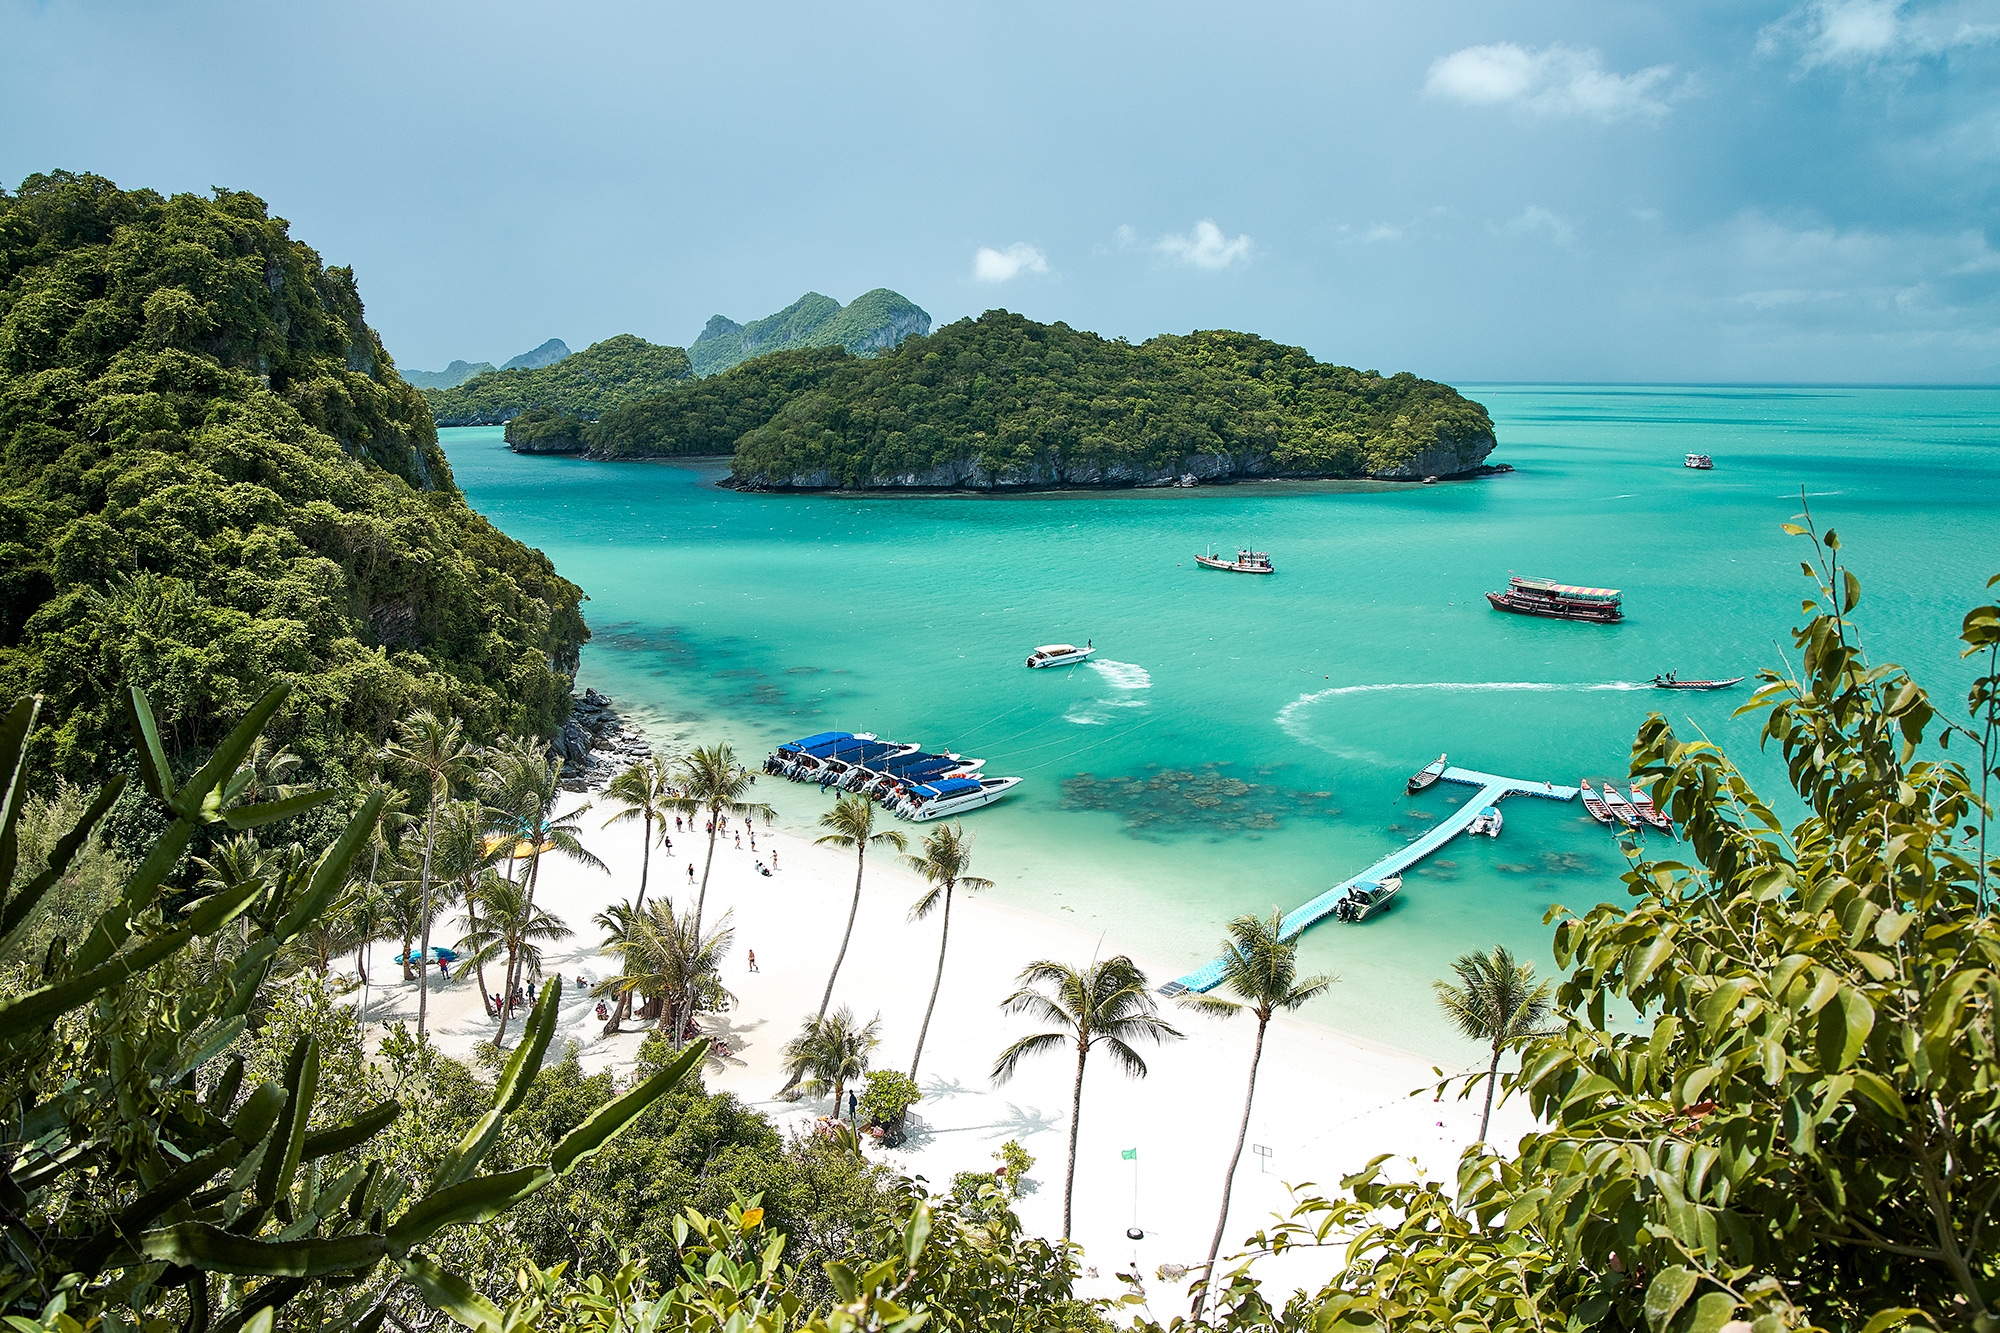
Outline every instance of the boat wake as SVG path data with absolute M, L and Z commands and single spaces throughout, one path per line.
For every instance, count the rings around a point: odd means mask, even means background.
M 1457 682 L 1389 683 L 1338 686 L 1304 694 L 1280 710 L 1276 717 L 1277 724 L 1297 741 L 1324 749 L 1328 748 L 1306 732 L 1303 715 L 1317 704 L 1337 697 L 1356 694 L 1405 691 L 1472 692 L 1614 692 L 1648 690 L 1654 688 L 1650 682 L 1613 681 L 1609 682 Z
M 1147 706 L 1145 698 L 1111 695 L 1071 706 L 1064 716 L 1064 720 L 1073 724 L 1086 726 L 1106 724 L 1117 709 L 1140 708 Z M 1129 692 L 1148 690 L 1152 684 L 1150 674 L 1144 667 L 1135 664 L 1106 660 L 1092 660 L 1086 664 L 1098 673 L 1106 685 L 1115 690 Z
M 1144 667 L 1134 664 L 1102 659 L 1095 659 L 1086 663 L 1099 674 L 1110 687 L 1125 690 L 1149 689 L 1152 684 L 1150 674 Z

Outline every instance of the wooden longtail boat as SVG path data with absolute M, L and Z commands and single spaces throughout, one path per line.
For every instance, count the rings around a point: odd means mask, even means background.
M 1630 784 L 1632 804 L 1641 818 L 1647 823 L 1671 834 L 1674 830 L 1671 818 L 1657 809 L 1652 799 L 1637 782 Z
M 1740 677 L 1712 680 L 1677 680 L 1671 672 L 1663 676 L 1656 676 L 1652 682 L 1655 688 L 1682 690 L 1711 690 L 1727 688 L 1740 683 L 1744 678 Z
M 1602 796 L 1603 802 L 1613 816 L 1628 827 L 1636 830 L 1643 828 L 1643 821 L 1632 803 L 1618 791 L 1616 787 L 1609 779 L 1603 783 Z
M 1447 757 L 1442 753 L 1437 761 L 1414 774 L 1407 780 L 1406 791 L 1413 794 L 1428 788 L 1440 779 L 1447 766 Z
M 1610 825 L 1613 821 L 1609 807 L 1602 801 L 1586 779 L 1582 779 L 1579 784 L 1582 802 L 1591 817 L 1603 824 Z

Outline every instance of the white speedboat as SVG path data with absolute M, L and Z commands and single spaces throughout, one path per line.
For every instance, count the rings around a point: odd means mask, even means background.
M 1084 661 L 1094 653 L 1094 647 L 1091 641 L 1087 641 L 1086 645 L 1081 648 L 1068 644 L 1043 645 L 1036 648 L 1026 659 L 1026 666 L 1031 669 L 1070 665 Z
M 1392 875 L 1378 882 L 1357 881 L 1334 906 L 1334 916 L 1343 922 L 1358 923 L 1385 909 L 1390 901 L 1400 890 L 1403 884 L 1401 876 Z
M 896 812 L 913 821 L 922 822 L 948 817 L 985 806 L 999 800 L 1024 779 L 1018 777 L 981 777 L 947 778 L 911 787 L 910 798 L 896 808 Z
M 1475 835 L 1483 834 L 1490 837 L 1498 837 L 1504 822 L 1500 811 L 1497 805 L 1490 805 L 1483 808 L 1474 818 L 1468 826 L 1468 833 Z

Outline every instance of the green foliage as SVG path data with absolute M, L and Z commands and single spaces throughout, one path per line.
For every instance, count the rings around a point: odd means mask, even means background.
M 78 939 L 86 926 L 112 900 L 132 866 L 98 837 L 92 837 L 65 863 L 26 929 L 0 957 L 0 965 L 29 961 L 39 963 L 54 938 Z M 29 796 L 23 803 L 16 826 L 18 857 L 11 884 L 1 885 L 10 895 L 49 870 L 61 839 L 80 823 L 89 802 L 86 792 L 70 783 L 57 781 L 50 796 Z
M 580 417 L 541 407 L 532 407 L 506 423 L 504 441 L 518 453 L 574 453 L 583 451 L 583 421 Z
M 405 709 L 424 704 L 463 716 L 474 735 L 551 732 L 567 714 L 568 678 L 585 632 L 577 609 L 580 595 L 541 555 L 500 534 L 458 496 L 421 397 L 401 381 L 364 316 L 351 272 L 325 266 L 251 195 L 221 191 L 212 198 L 122 190 L 97 177 L 52 173 L 0 194 L 0 697 L 40 692 L 49 706 L 35 752 L 71 781 L 97 781 L 116 725 L 118 683 L 129 681 L 149 692 L 171 763 L 191 768 L 277 678 L 300 683 L 269 732 L 318 774 L 355 767 Z
M 264 1050 L 292 1036 L 274 1076 L 246 1089 L 247 1073 L 270 1062 L 226 1053 L 243 1035 L 277 956 L 340 894 L 384 804 L 380 791 L 368 797 L 318 860 L 253 861 L 259 872 L 240 879 L 223 871 L 211 891 L 173 906 L 161 901 L 164 880 L 197 828 L 269 826 L 332 799 L 331 790 L 257 800 L 251 750 L 288 693 L 282 685 L 266 694 L 194 775 L 178 781 L 168 767 L 151 707 L 136 688 L 125 699 L 143 786 L 171 822 L 74 947 L 53 946 L 29 987 L 0 999 L 0 1160 L 6 1167 L 0 1309 L 31 1316 L 54 1309 L 88 1324 L 240 1328 L 264 1309 L 310 1310 L 310 1320 L 376 1326 L 391 1287 L 407 1281 L 433 1307 L 461 1309 L 472 1293 L 427 1252 L 441 1232 L 494 1218 L 587 1161 L 695 1067 L 698 1048 L 567 1129 L 542 1158 L 504 1171 L 481 1170 L 507 1119 L 532 1088 L 556 1018 L 560 984 L 546 987 L 483 1115 L 417 1184 L 355 1157 L 403 1112 L 393 1098 L 365 1108 L 356 1097 L 372 1079 L 341 1083 L 336 1107 L 319 1108 L 322 1074 L 353 1081 L 360 1072 L 360 1043 L 349 1022 L 337 1047 L 322 1046 L 321 1030 L 338 1027 L 323 999 L 267 1006 Z M 125 784 L 108 782 L 50 854 L 45 872 L 15 888 L 0 909 L 0 948 L 24 929 Z M 36 701 L 22 698 L 0 724 L 0 880 L 11 881 Z M 203 953 L 216 936 L 240 938 L 238 951 Z
M 735 476 L 755 484 L 782 484 L 792 477 L 815 478 L 810 484 L 870 485 L 946 467 L 996 482 L 1087 483 L 1161 473 L 1196 455 L 1229 454 L 1234 465 L 1271 474 L 1353 476 L 1389 469 L 1422 450 L 1439 446 L 1471 458 L 1491 445 L 1492 426 L 1484 408 L 1446 387 L 1405 373 L 1389 377 L 1318 363 L 1302 350 L 1227 330 L 1161 336 L 1136 346 L 994 310 L 866 360 L 830 351 L 770 355 L 606 415 L 583 434 L 594 457 L 735 452 Z
M 725 371 L 746 360 L 774 352 L 804 348 L 839 347 L 859 355 L 892 347 L 905 336 L 929 332 L 930 316 L 901 295 L 887 289 L 873 289 L 844 308 L 832 299 L 812 291 L 773 316 L 740 325 L 716 315 L 688 350 L 695 374 L 706 377 Z
M 866 1072 L 864 1086 L 859 1096 L 858 1107 L 866 1123 L 889 1125 L 898 1124 L 909 1108 L 922 1099 L 922 1094 L 914 1080 L 898 1070 L 878 1069 Z
M 1023 1191 L 1023 1183 L 1028 1172 L 1034 1167 L 1035 1160 L 1018 1141 L 1009 1139 L 993 1156 L 1005 1174 L 1005 1193 L 1010 1200 L 1017 1200 Z
M 510 369 L 479 375 L 452 389 L 422 391 L 438 426 L 497 425 L 533 409 L 592 419 L 625 402 L 662 392 L 693 374 L 686 351 L 678 347 L 658 346 L 628 333 L 603 340 L 550 366 Z

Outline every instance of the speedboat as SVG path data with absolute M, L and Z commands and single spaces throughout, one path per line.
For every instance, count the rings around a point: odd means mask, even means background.
M 1473 835 L 1483 834 L 1490 837 L 1498 837 L 1504 822 L 1500 811 L 1496 805 L 1490 805 L 1483 808 L 1474 818 L 1468 826 L 1468 832 Z
M 1698 470 L 1712 470 L 1713 466 L 1712 455 L 1701 453 L 1690 452 L 1685 455 L 1684 464 L 1686 468 Z
M 1652 683 L 1655 688 L 1679 690 L 1713 690 L 1731 687 L 1741 682 L 1744 678 L 1740 677 L 1721 679 L 1680 680 L 1670 671 L 1663 676 L 1657 674 L 1653 679 Z
M 1434 784 L 1445 772 L 1447 765 L 1447 757 L 1442 753 L 1438 760 L 1414 774 L 1407 780 L 1406 791 L 1412 794 L 1423 790 Z
M 996 802 L 1022 781 L 1021 777 L 980 777 L 944 778 L 931 782 L 911 784 L 906 799 L 895 808 L 896 812 L 915 822 L 923 822 L 952 816 Z
M 1026 666 L 1031 669 L 1070 665 L 1084 661 L 1094 653 L 1094 646 L 1089 640 L 1082 649 L 1070 644 L 1043 645 L 1036 648 L 1026 659 Z
M 1213 552 L 1196 557 L 1196 562 L 1206 568 L 1253 574 L 1270 574 L 1275 572 L 1269 554 L 1240 548 L 1235 561 Z
M 1402 877 L 1392 875 L 1380 881 L 1356 881 L 1335 905 L 1334 916 L 1343 922 L 1358 923 L 1383 910 L 1403 885 Z
M 1673 833 L 1673 823 L 1668 815 L 1657 809 L 1652 798 L 1636 781 L 1630 785 L 1632 805 L 1641 818 L 1647 823 L 1669 833 Z
M 1612 816 L 1631 828 L 1638 829 L 1642 827 L 1643 822 L 1633 804 L 1619 792 L 1613 782 L 1605 780 L 1602 790 L 1602 800 Z

